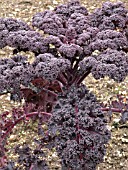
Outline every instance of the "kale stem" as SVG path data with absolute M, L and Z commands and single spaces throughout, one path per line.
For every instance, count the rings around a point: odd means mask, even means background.
M 19 118 L 13 123 L 12 122 L 12 126 L 11 124 L 10 127 L 2 137 L 2 141 L 1 142 L 5 139 L 7 135 L 11 132 L 14 126 L 25 118 L 31 117 L 35 115 L 38 115 L 39 113 L 40 112 L 30 112 L 32 113 L 25 114 Z M 51 113 L 43 112 L 40 113 L 41 114 L 45 114 L 43 115 L 50 116 L 51 118 L 52 114 Z
M 81 76 L 83 77 L 80 77 L 77 81 L 78 86 L 91 72 L 91 69 L 89 70 L 85 73 Z
M 101 108 L 102 111 L 110 111 L 119 113 L 123 110 L 115 108 L 111 108 L 107 107 L 109 108 Z

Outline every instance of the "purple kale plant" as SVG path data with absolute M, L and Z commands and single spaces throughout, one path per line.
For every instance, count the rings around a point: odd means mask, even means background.
M 17 146 L 14 151 L 19 154 L 18 163 L 25 167 L 25 170 L 39 170 L 49 169 L 45 161 L 46 156 L 41 148 L 46 147 L 49 149 L 55 148 L 58 155 L 61 160 L 61 170 L 95 170 L 97 165 L 102 162 L 106 151 L 105 146 L 111 137 L 110 132 L 107 128 L 107 120 L 105 117 L 105 111 L 118 112 L 122 113 L 121 122 L 127 121 L 128 109 L 128 105 L 121 103 L 121 107 L 119 108 L 118 102 L 113 102 L 111 108 L 100 105 L 93 94 L 87 89 L 85 84 L 83 84 L 83 80 L 90 74 L 96 79 L 104 78 L 106 76 L 118 82 L 122 82 L 128 74 L 128 11 L 121 2 L 115 3 L 107 2 L 103 3 L 101 8 L 96 9 L 93 13 L 89 13 L 85 7 L 81 5 L 78 0 L 70 0 L 67 4 L 58 6 L 52 10 L 48 10 L 35 14 L 32 19 L 32 27 L 22 21 L 10 18 L 0 18 L 0 49 L 8 46 L 12 47 L 14 56 L 10 58 L 0 59 L 0 95 L 10 93 L 10 100 L 21 102 L 23 98 L 25 102 L 22 108 L 13 108 L 11 112 L 11 119 L 9 116 L 9 111 L 0 114 L 0 162 L 1 170 L 11 170 L 17 169 L 14 162 L 5 161 L 6 157 L 5 154 L 6 150 L 7 138 L 15 125 L 22 121 L 27 122 L 31 117 L 33 121 L 38 120 L 38 134 L 43 137 L 35 142 L 39 143 L 33 152 L 28 146 L 21 147 Z M 33 62 L 29 62 L 28 58 L 20 54 L 21 51 L 25 52 L 32 51 L 35 57 Z M 42 128 L 44 122 L 47 126 L 47 131 Z M 43 33 L 36 31 L 37 29 L 43 31 Z

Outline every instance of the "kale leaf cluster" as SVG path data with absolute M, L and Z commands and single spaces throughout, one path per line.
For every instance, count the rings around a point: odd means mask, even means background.
M 96 100 L 95 96 L 86 89 L 85 85 L 80 85 L 82 86 L 77 87 L 73 85 L 69 89 L 65 89 L 64 93 L 58 96 L 58 100 L 54 108 L 52 113 L 53 115 L 50 120 L 48 124 L 49 134 L 53 138 L 53 142 L 56 148 L 58 154 L 62 161 L 62 165 L 65 169 L 80 170 L 90 169 L 95 169 L 97 164 L 103 161 L 103 158 L 105 154 L 105 145 L 110 138 L 110 133 L 106 126 L 107 121 L 105 117 L 103 112 L 102 112 L 98 103 Z
M 35 14 L 32 19 L 32 25 L 30 26 L 23 21 L 17 19 L 7 18 L 0 18 L 0 48 L 2 49 L 7 46 L 12 47 L 14 56 L 0 59 L 0 95 L 7 93 L 11 93 L 11 99 L 20 101 L 23 97 L 25 100 L 25 104 L 36 104 L 36 110 L 40 116 L 40 127 L 42 122 L 40 111 L 46 114 L 46 112 L 50 112 L 51 117 L 48 123 L 48 132 L 43 137 L 45 141 L 49 139 L 49 144 L 56 148 L 58 155 L 61 159 L 62 169 L 71 170 L 92 170 L 96 169 L 96 165 L 103 161 L 103 158 L 105 154 L 105 145 L 110 138 L 110 133 L 106 125 L 107 122 L 104 115 L 94 95 L 87 90 L 85 85 L 82 84 L 83 80 L 91 73 L 96 80 L 107 76 L 118 82 L 122 82 L 128 74 L 128 11 L 121 2 L 114 3 L 110 2 L 103 3 L 102 7 L 97 9 L 91 13 L 83 6 L 82 6 L 78 0 L 70 0 L 67 4 L 59 5 L 52 10 L 48 10 Z M 34 61 L 30 62 L 27 57 L 21 54 L 22 51 L 25 52 L 29 51 L 34 53 Z M 33 94 L 37 97 L 30 99 L 33 95 Z M 0 142 L 3 140 L 0 135 Z M 29 108 L 29 112 L 34 111 Z

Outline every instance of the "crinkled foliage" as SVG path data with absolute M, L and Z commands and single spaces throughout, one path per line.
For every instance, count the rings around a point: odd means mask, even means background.
M 54 108 L 52 113 L 53 115 L 50 120 L 48 124 L 49 130 L 50 135 L 52 135 L 55 146 L 58 153 L 62 161 L 62 165 L 68 169 L 78 170 L 83 169 L 95 169 L 97 164 L 101 162 L 105 153 L 105 148 L 104 144 L 106 144 L 110 138 L 110 133 L 106 127 L 106 123 L 107 121 L 104 117 L 104 115 L 100 108 L 99 104 L 98 104 L 94 95 L 88 91 L 84 85 L 77 87 L 72 85 L 69 89 L 65 89 L 64 93 L 58 96 L 58 100 Z
M 46 147 L 55 147 L 62 164 L 62 169 L 75 170 L 92 170 L 96 169 L 96 165 L 102 162 L 105 151 L 105 145 L 110 138 L 110 134 L 106 127 L 106 121 L 104 117 L 104 113 L 93 95 L 82 85 L 82 81 L 91 73 L 96 80 L 107 76 L 118 82 L 123 81 L 128 74 L 128 11 L 121 2 L 116 3 L 108 2 L 103 3 L 101 8 L 97 9 L 91 13 L 77 0 L 70 0 L 67 4 L 59 5 L 52 10 L 48 10 L 35 14 L 32 19 L 32 27 L 22 21 L 10 18 L 0 18 L 0 49 L 8 46 L 12 47 L 14 56 L 10 58 L 0 59 L 0 95 L 11 93 L 11 100 L 18 101 L 25 99 L 25 103 L 22 109 L 12 109 L 10 120 L 7 116 L 10 112 L 6 112 L 1 115 L 0 124 L 1 131 L 0 134 L 0 161 L 2 168 L 7 167 L 11 167 L 15 169 L 14 163 L 10 163 L 6 166 L 5 155 L 5 150 L 6 138 L 10 133 L 15 125 L 21 121 L 25 121 L 31 117 L 33 121 L 38 119 L 38 133 L 43 136 L 37 149 L 44 147 L 44 142 Z M 48 169 L 44 158 L 43 150 L 42 152 L 43 158 L 39 160 L 40 154 L 33 155 L 34 151 L 29 153 L 22 158 L 25 149 L 19 151 L 17 147 L 17 152 L 19 155 L 19 163 L 25 166 L 27 170 L 35 169 L 40 167 Z M 20 55 L 21 50 L 25 52 L 32 51 L 35 57 L 32 63 L 29 62 L 27 57 Z M 48 126 L 48 131 L 44 132 L 41 125 L 45 122 Z M 122 112 L 126 116 L 128 107 L 125 107 L 117 110 Z M 38 33 L 37 29 L 42 30 L 43 33 Z M 104 111 L 111 110 L 103 108 Z M 26 156 L 28 160 L 25 162 Z

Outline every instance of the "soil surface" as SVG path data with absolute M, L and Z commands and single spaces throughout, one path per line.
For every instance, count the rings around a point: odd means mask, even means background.
M 113 117 L 113 123 L 108 124 L 108 128 L 112 131 L 112 137 L 107 147 L 107 152 L 104 158 L 104 162 L 100 164 L 97 168 L 97 170 L 128 170 L 128 123 L 121 125 L 118 122 L 120 115 L 116 114 Z M 31 21 L 32 17 L 36 12 L 40 12 L 46 9 L 53 9 L 57 4 L 64 3 L 68 0 L 12 0 L 0 0 L 0 17 L 10 17 L 22 19 L 31 25 Z M 117 94 L 123 94 L 124 96 L 128 96 L 128 78 L 126 78 L 124 82 L 119 84 L 114 82 L 114 81 L 107 78 L 100 80 L 96 80 L 90 75 L 85 81 L 85 83 L 91 91 L 95 93 L 99 101 L 104 100 L 102 101 L 107 102 L 112 96 L 116 97 Z M 36 133 L 36 123 L 34 128 L 32 124 L 28 127 L 18 126 L 14 131 L 13 135 L 11 135 L 9 139 L 10 146 L 8 146 L 10 150 L 8 153 L 9 158 L 16 158 L 12 151 L 11 148 L 19 143 L 30 142 Z M 0 96 L 0 113 L 6 110 L 10 110 L 13 105 L 18 106 L 18 103 L 14 103 L 9 101 L 9 94 L 4 96 Z M 96 7 L 100 7 L 103 2 L 106 2 L 102 0 L 81 0 L 82 4 L 86 6 L 89 11 L 93 11 Z M 53 154 L 49 153 L 48 161 L 52 170 L 61 170 L 59 163 L 56 153 Z M 8 57 L 12 56 L 12 49 L 7 47 L 0 51 L 0 57 L 5 58 L 3 57 Z M 122 0 L 127 8 L 128 8 L 128 0 Z M 27 53 L 30 58 L 32 58 L 32 53 Z M 114 0 L 110 0 L 113 2 L 118 2 Z M 31 136 L 31 138 L 28 137 Z

